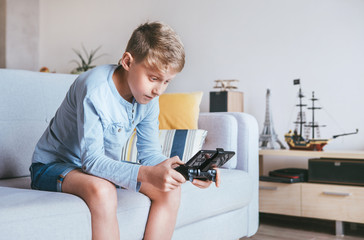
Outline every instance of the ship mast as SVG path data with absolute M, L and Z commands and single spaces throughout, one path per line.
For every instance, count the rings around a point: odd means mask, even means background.
M 315 139 L 315 128 L 324 127 L 326 126 L 324 125 L 319 125 L 316 123 L 315 122 L 315 110 L 318 110 L 322 108 L 320 107 L 316 107 L 315 105 L 315 101 L 319 100 L 316 98 L 315 97 L 314 90 L 312 93 L 312 98 L 310 99 L 312 102 L 312 107 L 308 107 L 309 110 L 312 110 L 312 120 L 311 124 L 307 125 L 304 126 L 306 127 L 310 127 L 312 132 L 312 139 Z
M 303 114 L 302 107 L 306 106 L 308 105 L 302 104 L 302 98 L 305 96 L 302 94 L 301 87 L 300 85 L 299 92 L 299 99 L 300 103 L 299 106 L 300 110 L 299 112 L 300 116 L 300 120 L 299 124 L 300 128 L 299 130 L 300 130 L 299 134 L 302 138 L 303 125 L 305 122 L 303 120 Z
M 300 83 L 300 79 L 295 79 L 294 81 L 294 85 L 299 85 L 299 95 L 298 93 L 299 100 L 299 104 L 295 105 L 298 106 L 300 110 L 299 111 L 299 120 L 298 122 L 294 122 L 295 124 L 299 124 L 299 136 L 302 137 L 303 125 L 307 122 L 303 120 L 303 107 L 306 107 L 307 105 L 302 103 L 302 98 L 304 98 L 304 96 L 302 92 Z

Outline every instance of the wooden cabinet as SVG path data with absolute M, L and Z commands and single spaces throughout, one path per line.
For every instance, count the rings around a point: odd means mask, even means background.
M 281 183 L 265 182 L 261 181 L 259 187 L 260 191 L 259 202 L 260 210 L 261 212 L 287 215 L 300 216 L 301 212 L 301 188 L 300 184 L 287 184 Z
M 291 183 L 291 184 L 260 181 L 259 200 L 259 204 L 260 212 L 296 216 L 325 219 L 336 221 L 336 235 L 343 235 L 343 222 L 351 222 L 364 223 L 364 187 L 343 185 L 310 183 Z M 364 161 L 364 152 L 360 151 L 354 152 L 319 152 L 303 151 L 281 150 L 260 150 L 259 154 L 260 168 L 260 175 L 263 171 L 264 156 L 284 156 L 299 157 L 316 158 L 321 157 L 347 159 L 359 159 Z
M 364 223 L 364 187 L 324 184 L 302 183 L 302 198 L 302 216 L 307 217 L 353 222 Z

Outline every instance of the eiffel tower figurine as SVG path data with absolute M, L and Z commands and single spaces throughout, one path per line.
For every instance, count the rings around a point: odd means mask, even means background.
M 276 149 L 280 148 L 281 149 L 285 149 L 284 145 L 282 144 L 274 130 L 272 117 L 269 100 L 270 100 L 270 91 L 271 90 L 267 89 L 266 98 L 266 112 L 264 125 L 263 130 L 259 138 L 259 143 L 260 141 L 259 147 L 262 149 Z

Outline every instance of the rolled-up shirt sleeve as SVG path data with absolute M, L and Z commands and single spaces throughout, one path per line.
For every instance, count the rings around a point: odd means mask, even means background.
M 78 127 L 78 138 L 80 146 L 80 153 L 82 169 L 84 172 L 98 177 L 106 179 L 115 184 L 128 189 L 136 191 L 139 191 L 140 185 L 137 181 L 138 172 L 139 172 L 140 165 L 122 161 L 115 160 L 105 155 L 104 142 L 104 129 L 100 118 L 92 102 L 89 98 L 84 98 L 82 106 L 78 107 L 77 121 Z

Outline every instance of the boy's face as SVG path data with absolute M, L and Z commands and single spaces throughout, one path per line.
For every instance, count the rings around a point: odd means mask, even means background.
M 168 71 L 163 73 L 155 69 L 150 68 L 143 62 L 137 63 L 132 59 L 129 65 L 126 70 L 128 71 L 127 81 L 132 95 L 139 104 L 146 104 L 150 102 L 154 98 L 161 95 L 166 89 L 170 81 L 174 78 L 177 73 L 173 71 Z

